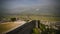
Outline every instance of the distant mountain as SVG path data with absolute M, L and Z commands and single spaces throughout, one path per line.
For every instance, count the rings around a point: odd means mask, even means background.
M 33 7 L 29 9 L 22 12 L 20 13 L 23 14 L 30 14 L 41 15 L 59 15 L 60 14 L 59 7 L 60 6 L 53 6 L 49 5 L 51 6 L 39 6 Z
M 59 15 L 60 13 L 59 8 L 60 10 L 59 6 L 55 5 L 57 6 L 53 5 L 45 5 L 47 6 L 43 5 L 44 6 L 38 6 L 26 7 L 19 7 L 12 9 L 6 9 L 2 11 L 5 11 L 4 14 L 12 14 L 10 15 L 14 14 L 17 15 L 15 14 L 20 14 L 23 15 L 21 14 L 26 15 L 28 14 L 31 15 L 29 14 L 33 15 L 31 14 L 38 15 Z

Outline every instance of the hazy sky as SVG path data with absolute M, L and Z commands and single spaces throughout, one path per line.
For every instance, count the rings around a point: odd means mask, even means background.
M 54 2 L 50 0 L 0 0 L 1 2 L 2 7 L 6 9 L 6 8 L 10 9 L 11 8 L 22 7 L 20 6 L 24 7 L 27 6 L 31 6 L 34 5 L 32 6 L 37 5 L 41 5 L 45 4 L 45 5 L 50 3 L 50 4 Z
M 59 3 L 56 3 L 60 1 L 58 0 L 0 0 L 1 2 L 1 9 L 0 13 L 1 13 L 6 12 L 2 10 L 9 9 L 13 9 L 19 7 L 27 7 L 36 6 L 40 5 L 38 6 L 43 5 L 48 5 L 52 4 L 50 5 L 57 4 Z M 3 12 L 1 12 L 1 11 L 2 11 Z

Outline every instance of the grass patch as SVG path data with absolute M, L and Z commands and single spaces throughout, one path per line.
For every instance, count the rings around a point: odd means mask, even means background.
M 33 33 L 31 34 L 40 34 L 39 30 L 37 29 L 39 28 L 33 28 Z
M 12 28 L 16 27 L 17 26 L 21 24 L 18 23 L 10 22 L 6 22 L 8 23 L 0 24 L 0 33 L 2 33 L 11 29 Z

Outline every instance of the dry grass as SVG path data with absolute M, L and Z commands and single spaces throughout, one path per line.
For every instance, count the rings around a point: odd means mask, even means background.
M 8 22 L 6 23 L 1 23 L 0 26 L 0 33 L 2 33 L 9 30 L 10 29 L 15 27 L 21 24 L 18 23 Z

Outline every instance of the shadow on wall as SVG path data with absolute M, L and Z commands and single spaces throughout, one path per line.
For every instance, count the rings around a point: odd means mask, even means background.
M 32 34 L 32 31 L 35 26 L 35 22 L 37 21 L 34 20 L 30 22 L 23 25 L 19 27 L 14 30 L 7 33 L 5 34 Z M 13 20 L 15 19 L 14 17 Z

